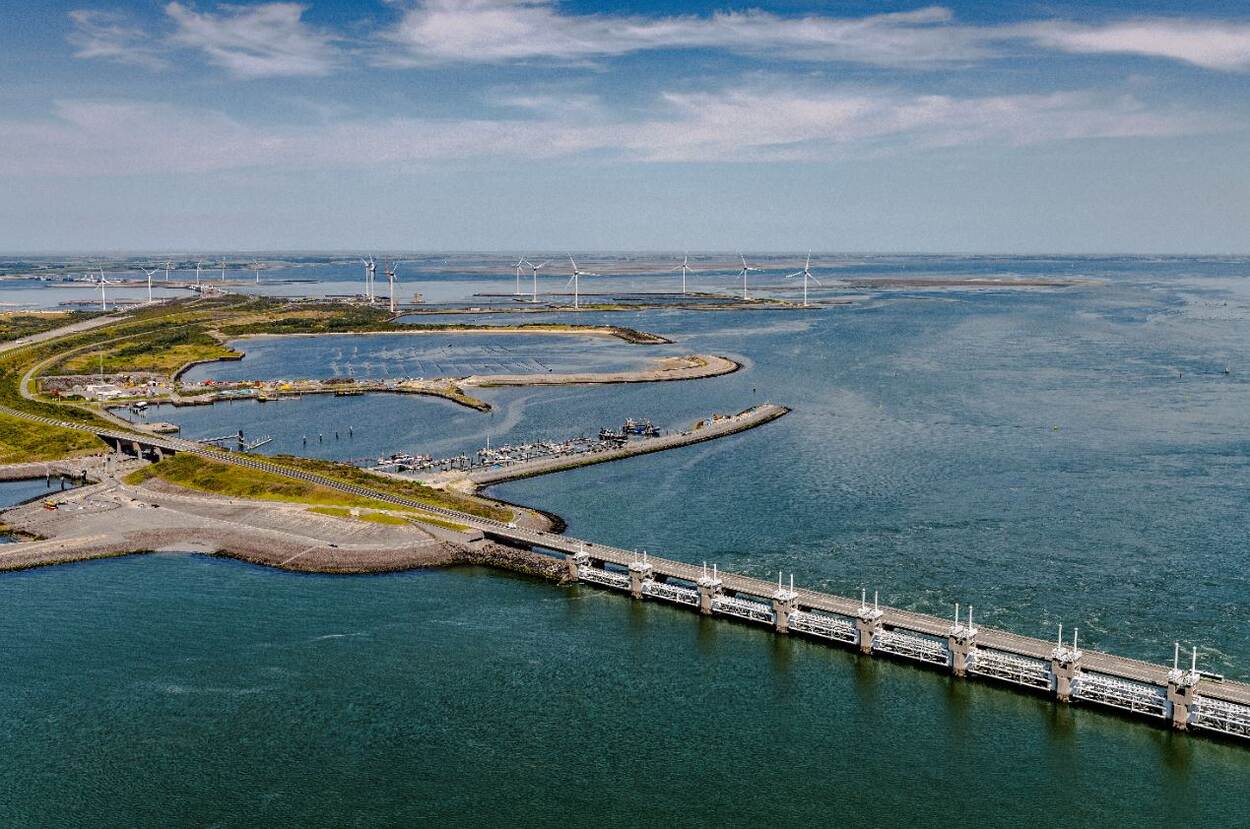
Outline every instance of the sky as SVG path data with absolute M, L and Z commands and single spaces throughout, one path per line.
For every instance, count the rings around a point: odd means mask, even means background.
M 966 2 L 605 2 L 577 0 L 330 0 L 216 3 L 156 0 L 0 0 L 0 249 L 7 252 L 285 250 L 689 250 L 1044 253 L 1250 253 L 1250 3 L 1069 0 Z

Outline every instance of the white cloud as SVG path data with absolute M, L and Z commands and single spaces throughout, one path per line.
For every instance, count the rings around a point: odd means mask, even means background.
M 73 57 L 89 59 L 104 59 L 154 69 L 165 67 L 167 62 L 157 54 L 158 48 L 152 43 L 145 30 L 129 23 L 125 17 L 117 13 L 94 10 L 81 9 L 68 12 L 73 28 L 67 39 L 76 49 Z
M 560 0 L 415 0 L 402 8 L 398 22 L 369 35 L 393 43 L 393 49 L 360 49 L 352 56 L 340 46 L 344 36 L 314 28 L 303 20 L 306 5 L 293 2 L 272 2 L 249 5 L 219 5 L 206 12 L 176 0 L 164 6 L 170 33 L 148 32 L 116 13 L 83 9 L 69 12 L 74 31 L 68 36 L 79 58 L 100 58 L 158 68 L 167 63 L 161 55 L 172 46 L 200 49 L 215 63 L 240 78 L 327 75 L 353 58 L 396 67 L 467 63 L 543 62 L 582 63 L 650 50 L 709 49 L 779 61 L 838 62 L 898 68 L 949 67 L 1020 52 L 1026 44 L 1044 49 L 1093 54 L 1139 54 L 1225 71 L 1250 71 L 1250 23 L 1194 18 L 1140 18 L 1096 24 L 1049 20 L 998 26 L 961 25 L 945 7 L 929 6 L 909 11 L 844 18 L 820 15 L 784 16 L 758 10 L 660 17 L 631 14 L 567 14 Z
M 1222 121 L 1195 113 L 1154 111 L 1130 96 L 1113 97 L 1086 91 L 962 98 L 942 95 L 917 95 L 893 91 L 845 88 L 819 92 L 803 92 L 777 88 L 744 88 L 721 93 L 666 95 L 674 117 L 639 125 L 630 132 L 626 146 L 636 155 L 654 161 L 747 160 L 804 160 L 833 158 L 860 153 L 984 143 L 1016 146 L 1063 140 L 1118 137 L 1155 137 L 1216 130 L 1226 126 Z
M 424 0 L 406 11 L 387 37 L 406 48 L 405 54 L 386 58 L 392 64 L 411 65 L 452 62 L 489 63 L 531 59 L 586 60 L 655 49 L 716 48 L 743 53 L 777 53 L 777 57 L 793 60 L 839 60 L 884 65 L 927 64 L 969 60 L 989 54 L 976 30 L 952 25 L 950 11 L 937 7 L 848 19 L 813 16 L 786 18 L 762 11 L 724 12 L 706 16 L 645 17 L 601 14 L 564 15 L 554 0 Z
M 198 12 L 179 2 L 171 2 L 165 8 L 166 15 L 177 25 L 171 39 L 177 44 L 202 50 L 210 60 L 237 77 L 248 78 L 283 76 L 326 76 L 340 64 L 340 55 L 332 36 L 309 27 L 302 19 L 306 6 L 296 3 L 277 2 L 248 6 L 220 5 L 216 13 Z
M 1165 58 L 1215 70 L 1230 71 L 1250 71 L 1250 24 L 1213 21 L 1156 18 L 1117 22 L 1096 26 L 1056 22 L 1029 24 L 1019 27 L 1020 31 L 1042 46 L 1077 53 L 1108 54 L 1133 54 Z
M 476 158 L 529 160 L 578 157 L 588 154 L 641 162 L 817 161 L 889 152 L 924 152 L 933 147 L 972 144 L 1022 145 L 1070 139 L 1163 136 L 1216 131 L 1236 125 L 1217 117 L 1186 111 L 1157 111 L 1132 98 L 1086 92 L 959 98 L 860 88 L 809 90 L 744 87 L 720 92 L 668 94 L 650 117 L 633 121 L 590 118 L 574 107 L 527 118 L 498 120 L 394 118 L 384 121 L 337 120 L 301 129 L 250 125 L 218 112 L 192 112 L 166 106 L 129 102 L 67 101 L 58 104 L 53 118 L 37 121 L 0 121 L 0 175 L 120 175 L 209 172 L 230 169 L 339 169 L 394 165 L 415 165 Z M 144 123 L 161 123 L 161 130 L 136 129 Z

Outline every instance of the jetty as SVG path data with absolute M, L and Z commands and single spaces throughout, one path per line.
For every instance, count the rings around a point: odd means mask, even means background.
M 699 421 L 686 430 L 652 437 L 634 438 L 607 448 L 479 467 L 466 471 L 451 470 L 425 476 L 417 475 L 417 479 L 430 484 L 473 490 L 493 484 L 548 474 L 569 469 L 598 464 L 690 445 L 745 431 L 768 423 L 789 413 L 790 408 L 766 402 L 733 415 L 712 416 Z

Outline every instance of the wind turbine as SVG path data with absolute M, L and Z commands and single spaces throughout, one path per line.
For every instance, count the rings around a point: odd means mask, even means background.
M 103 270 L 101 266 L 97 282 L 100 290 L 101 302 L 101 311 L 107 311 L 105 289 L 105 285 L 113 283 L 105 279 Z
M 259 285 L 259 276 L 260 262 L 254 261 L 252 264 L 255 274 L 255 283 Z
M 532 272 L 532 301 L 537 304 L 537 271 L 548 264 L 550 260 L 546 260 L 542 263 L 535 265 L 527 260 Z
M 388 266 L 384 263 L 384 273 L 387 278 L 389 286 L 389 309 L 391 313 L 395 313 L 395 301 L 394 290 L 396 274 L 396 263 L 392 263 Z
M 220 261 L 220 278 L 223 283 L 225 280 L 225 265 L 226 263 L 224 257 Z
M 167 260 L 165 264 L 165 281 L 169 280 L 170 273 L 172 265 L 171 261 Z
M 748 299 L 747 288 L 747 276 L 748 272 L 759 272 L 761 269 L 749 266 L 747 264 L 744 256 L 740 253 L 740 258 L 742 262 L 742 268 L 740 272 L 743 284 L 743 292 L 742 297 L 744 301 Z
M 200 280 L 202 261 L 196 261 L 196 284 L 198 288 L 200 285 Z
M 810 268 L 811 252 L 809 251 L 804 268 L 800 271 L 792 273 L 786 276 L 787 279 L 798 276 L 803 276 L 803 306 L 808 307 L 808 280 L 814 281 L 817 285 L 823 285 L 810 273 Z
M 569 256 L 572 268 L 572 274 L 569 281 L 573 284 L 575 296 L 575 310 L 579 308 L 579 277 L 584 276 L 594 276 L 599 274 L 591 272 L 580 271 L 571 254 Z
M 141 270 L 147 275 L 148 299 L 149 304 L 153 302 L 152 283 L 152 276 L 160 270 L 159 268 L 149 271 L 141 266 Z
M 684 256 L 683 263 L 679 266 L 670 270 L 669 272 L 674 272 L 681 271 L 682 275 L 682 295 L 687 294 L 686 281 L 687 272 L 698 272 L 697 269 L 691 268 L 688 265 L 688 253 Z
M 516 274 L 516 281 L 515 296 L 521 296 L 520 283 L 520 279 L 522 267 L 524 264 L 528 264 L 528 260 L 522 255 L 518 260 L 515 266 Z
M 371 255 L 368 260 L 361 258 L 360 260 L 364 266 L 365 272 L 365 296 L 371 303 L 373 300 L 373 292 L 372 288 L 376 269 L 376 265 Z

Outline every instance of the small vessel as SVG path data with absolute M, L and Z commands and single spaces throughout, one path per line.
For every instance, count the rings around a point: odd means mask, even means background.
M 655 437 L 659 435 L 659 429 L 649 420 L 635 420 L 631 418 L 626 420 L 622 427 L 622 433 L 626 435 L 632 435 L 650 437 Z
M 628 440 L 628 436 L 624 432 L 618 433 L 606 428 L 602 428 L 599 433 L 598 438 L 602 443 L 623 444 Z

